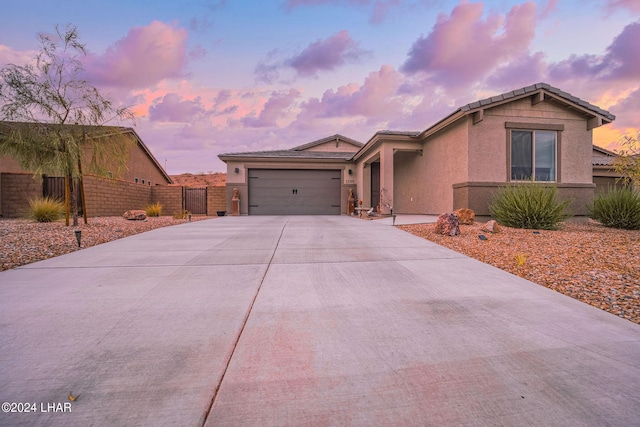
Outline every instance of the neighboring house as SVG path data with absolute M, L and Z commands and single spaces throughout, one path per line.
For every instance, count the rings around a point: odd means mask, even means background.
M 465 105 L 421 132 L 379 131 L 364 145 L 339 135 L 287 150 L 261 152 L 220 154 L 219 158 L 227 163 L 227 200 L 229 209 L 233 188 L 240 189 L 240 214 L 338 214 L 347 212 L 348 193 L 351 188 L 364 207 L 379 206 L 382 212 L 432 214 L 438 214 L 460 208 L 471 208 L 479 215 L 488 215 L 488 204 L 495 191 L 507 184 L 531 181 L 556 184 L 561 197 L 573 200 L 571 207 L 575 215 L 586 215 L 586 205 L 594 196 L 592 130 L 616 119 L 610 113 L 545 83 L 540 83 Z
M 130 146 L 125 170 L 118 175 L 114 168 L 112 179 L 98 177 L 91 174 L 89 168 L 91 153 L 90 149 L 85 150 L 83 165 L 86 198 L 89 215 L 94 216 L 121 214 L 124 210 L 143 207 L 152 200 L 152 190 L 157 186 L 165 186 L 172 183 L 171 179 L 135 131 L 126 127 L 102 127 L 100 131 L 109 130 L 109 135 L 128 138 L 135 143 Z M 13 217 L 22 215 L 31 198 L 47 195 L 61 196 L 64 192 L 62 177 L 48 177 L 42 180 L 33 179 L 33 172 L 22 169 L 16 160 L 7 156 L 0 156 L 0 217 Z M 13 122 L 0 122 L 0 135 L 10 131 Z M 94 128 L 87 126 L 87 135 L 90 136 Z M 108 169 L 110 165 L 102 165 Z
M 611 188 L 621 188 L 625 186 L 627 182 L 622 175 L 616 172 L 614 166 L 614 162 L 618 154 L 594 145 L 593 150 L 592 164 L 593 166 L 593 181 L 596 186 L 596 193 L 608 191 Z
M 124 127 L 105 127 L 101 129 L 109 129 L 113 135 L 119 137 L 123 135 L 128 137 L 135 142 L 128 154 L 127 166 L 120 176 L 113 177 L 126 181 L 147 185 L 166 185 L 172 183 L 171 179 L 136 132 L 132 128 Z M 17 161 L 10 157 L 4 156 L 0 156 L 0 173 L 30 173 L 20 167 Z M 11 122 L 0 122 L 0 135 L 4 132 L 8 132 L 12 124 Z M 91 152 L 87 151 L 82 165 L 86 168 L 90 161 Z M 95 127 L 87 126 L 87 135 L 90 136 L 93 128 Z

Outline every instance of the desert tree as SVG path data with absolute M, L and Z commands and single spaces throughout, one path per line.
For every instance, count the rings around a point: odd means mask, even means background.
M 640 189 L 640 130 L 638 130 L 635 135 L 628 135 L 621 137 L 620 144 L 623 148 L 618 151 L 619 156 L 615 159 L 613 165 L 615 171 L 630 181 L 634 186 L 636 188 Z
M 128 108 L 121 108 L 99 93 L 98 89 L 85 79 L 82 59 L 87 53 L 85 45 L 80 42 L 77 27 L 69 24 L 63 29 L 56 25 L 54 34 L 39 33 L 40 48 L 34 59 L 25 65 L 9 64 L 0 70 L 0 153 L 16 159 L 22 167 L 40 177 L 44 174 L 65 177 L 66 220 L 68 226 L 70 211 L 72 207 L 74 225 L 78 225 L 77 192 L 72 184 L 77 179 L 82 190 L 83 159 L 89 159 L 87 167 L 93 174 L 104 175 L 114 170 L 116 174 L 122 171 L 126 164 L 131 140 L 121 127 L 114 126 L 123 122 L 134 123 L 134 113 Z

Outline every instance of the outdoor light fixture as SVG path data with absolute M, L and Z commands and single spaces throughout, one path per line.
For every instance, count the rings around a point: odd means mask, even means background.
M 239 168 L 236 167 L 234 171 L 235 171 L 236 174 L 239 173 Z
M 81 230 L 76 230 L 74 231 L 78 246 L 79 249 L 81 246 Z
M 350 168 L 348 171 L 349 176 L 350 175 L 352 175 L 352 171 Z

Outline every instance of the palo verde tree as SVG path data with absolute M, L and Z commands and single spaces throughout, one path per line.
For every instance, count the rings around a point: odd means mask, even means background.
M 622 175 L 632 183 L 636 188 L 640 188 L 640 129 L 635 136 L 624 136 L 620 141 L 623 148 L 618 151 L 619 156 L 614 161 L 613 165 L 616 172 Z
M 40 49 L 33 62 L 23 65 L 9 64 L 0 70 L 0 154 L 10 155 L 20 163 L 21 167 L 32 172 L 37 176 L 44 174 L 65 177 L 66 220 L 69 225 L 70 206 L 73 208 L 74 225 L 77 225 L 77 192 L 71 182 L 78 179 L 82 187 L 83 159 L 89 159 L 88 169 L 95 174 L 106 174 L 107 170 L 119 173 L 125 166 L 128 154 L 127 146 L 131 141 L 121 127 L 107 126 L 110 121 L 134 123 L 134 116 L 130 108 L 119 108 L 110 100 L 102 96 L 96 88 L 83 78 L 84 67 L 80 59 L 86 55 L 86 48 L 79 40 L 77 28 L 69 23 L 63 30 L 56 25 L 54 35 L 39 33 Z

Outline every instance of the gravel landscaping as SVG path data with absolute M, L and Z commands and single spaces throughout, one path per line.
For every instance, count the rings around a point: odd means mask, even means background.
M 189 221 L 185 219 L 175 219 L 171 216 L 149 217 L 143 221 L 136 221 L 126 220 L 121 217 L 107 217 L 89 218 L 86 226 L 80 217 L 78 227 L 66 226 L 64 220 L 51 223 L 38 223 L 31 220 L 21 219 L 0 219 L 0 271 L 79 250 L 74 231 L 81 230 L 81 240 L 82 248 L 88 247 L 158 228 L 180 224 Z M 191 216 L 193 221 L 214 218 L 203 216 Z
M 591 220 L 585 223 L 567 222 L 558 231 L 530 230 L 502 227 L 502 232 L 495 234 L 482 231 L 483 223 L 460 226 L 461 234 L 454 237 L 435 234 L 435 224 L 407 225 L 398 227 L 406 231 L 564 294 L 634 322 L 640 324 L 640 232 L 607 228 Z M 484 235 L 487 240 L 481 240 L 478 235 Z

